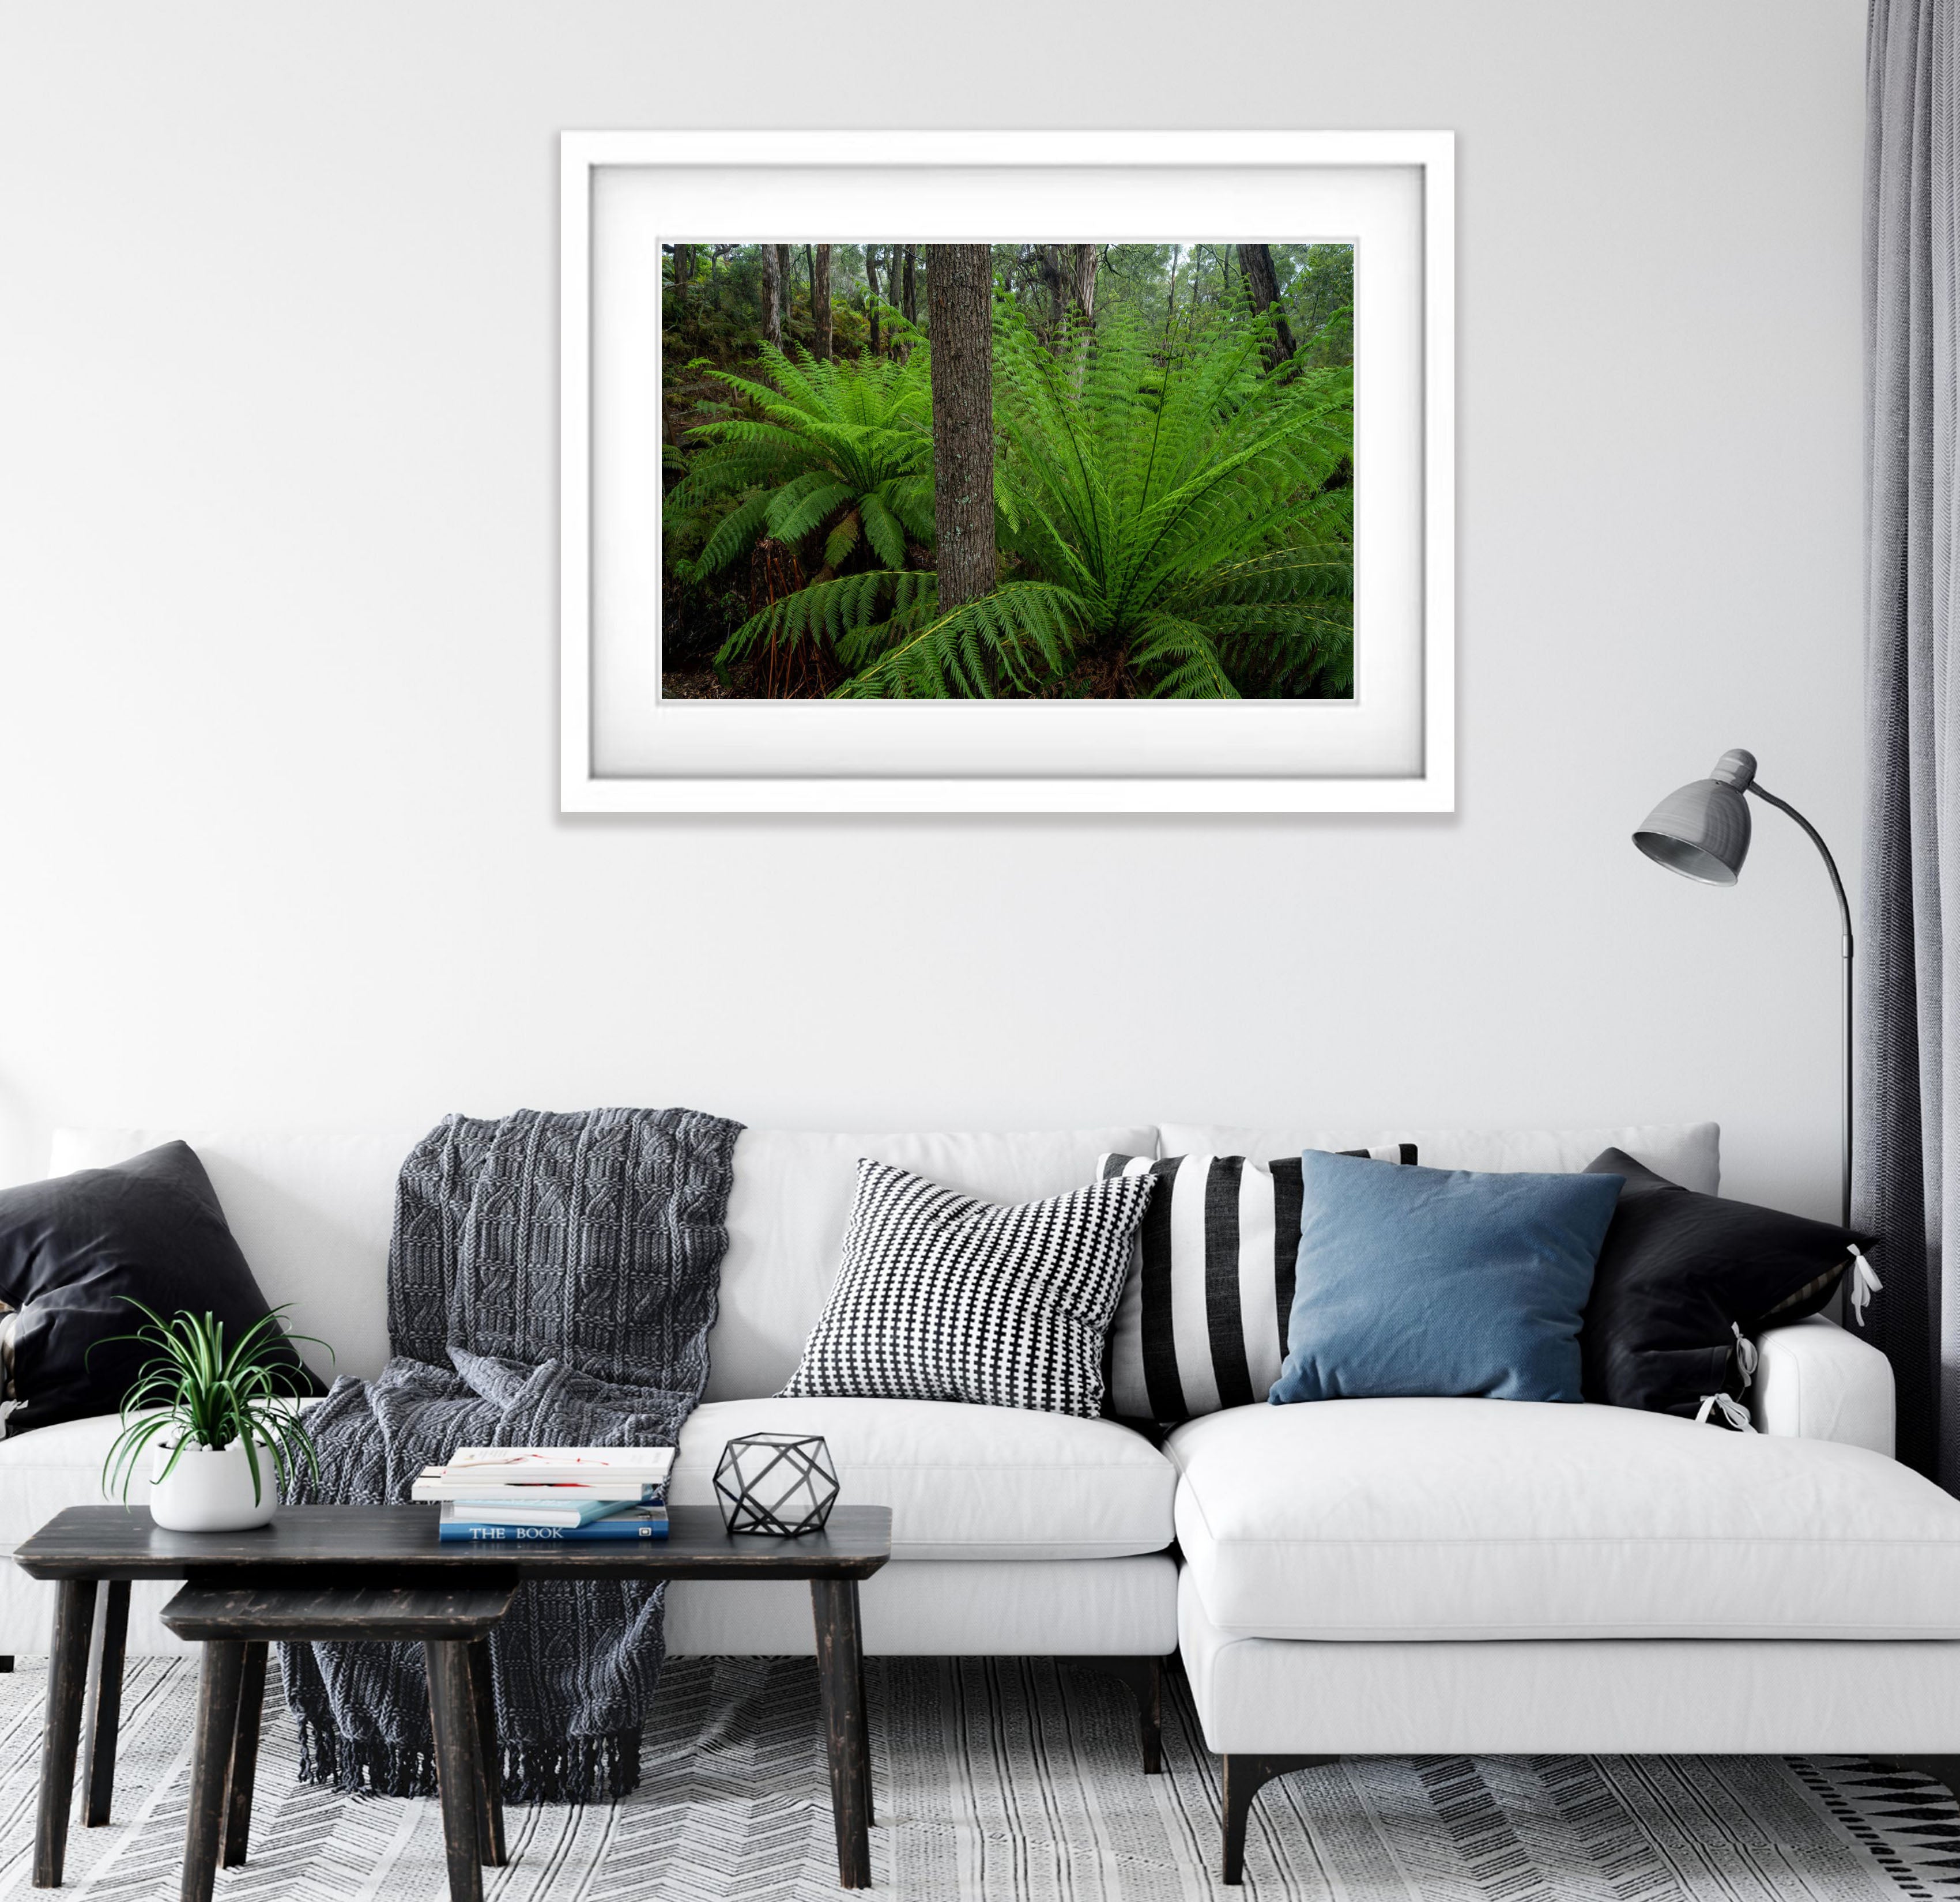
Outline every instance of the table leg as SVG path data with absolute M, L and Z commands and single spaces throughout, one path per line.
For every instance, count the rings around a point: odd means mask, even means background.
M 482 1902 L 482 1884 L 477 1794 L 479 1776 L 477 1722 L 466 1642 L 430 1640 L 424 1645 L 430 1690 L 437 1774 L 444 1834 L 450 1902 Z
M 864 1663 L 861 1627 L 858 1645 L 858 1700 L 861 1716 L 858 1730 L 861 1765 L 861 1773 L 865 1819 L 867 1827 L 877 1827 L 869 1729 L 869 1703 L 865 1687 Z
M 473 1641 L 467 1647 L 468 1665 L 476 1732 L 478 1775 L 476 1797 L 479 1834 L 479 1858 L 484 1866 L 503 1867 L 508 1860 L 501 1795 L 501 1755 L 496 1721 L 494 1681 L 488 1638 Z
M 243 1865 L 247 1862 L 268 1659 L 269 1644 L 262 1641 L 247 1641 L 244 1646 L 237 1717 L 227 1767 L 222 1864 L 227 1868 Z
M 236 1737 L 248 1645 L 240 1640 L 211 1640 L 205 1644 L 195 1731 L 191 1786 L 181 1892 L 182 1902 L 211 1902 L 224 1831 L 227 1787 Z
M 48 1888 L 61 1885 L 86 1682 L 97 1580 L 81 1578 L 59 1582 L 47 1695 L 46 1715 L 40 1784 L 33 1886 Z
M 130 1589 L 128 1580 L 113 1580 L 100 1595 L 96 1616 L 82 1754 L 86 1781 L 83 1819 L 85 1827 L 99 1827 L 110 1823 L 124 1670 Z
M 840 1887 L 858 1889 L 870 1886 L 867 1760 L 857 1585 L 854 1579 L 813 1579 L 811 1588 L 826 1738 L 826 1752 L 838 1844 Z

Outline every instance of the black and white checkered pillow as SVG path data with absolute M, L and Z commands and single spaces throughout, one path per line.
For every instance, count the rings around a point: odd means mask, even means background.
M 1143 1221 L 1109 1337 L 1107 1379 L 1112 1414 L 1166 1424 L 1266 1398 L 1284 1360 L 1300 1240 L 1303 1180 L 1299 1156 L 1253 1163 L 1240 1157 L 1195 1153 L 1160 1159 L 1109 1154 L 1098 1160 L 1102 1177 L 1153 1175 L 1163 1184 Z M 1416 1145 L 1405 1143 L 1377 1150 L 1345 1152 L 1393 1163 L 1414 1164 Z
M 1153 1178 L 1117 1175 L 1052 1199 L 1006 1207 L 978 1201 L 895 1166 L 861 1159 L 838 1277 L 784 1396 L 870 1396 L 969 1402 L 1095 1417 L 1102 1409 L 1104 1341 L 1139 1223 L 1157 1187 Z

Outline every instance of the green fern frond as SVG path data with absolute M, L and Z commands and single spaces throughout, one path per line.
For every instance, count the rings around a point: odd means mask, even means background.
M 1037 694 L 1068 672 L 1083 605 L 1071 591 L 1044 583 L 1010 583 L 980 599 L 931 616 L 835 689 L 836 698 L 992 698 L 1001 693 Z

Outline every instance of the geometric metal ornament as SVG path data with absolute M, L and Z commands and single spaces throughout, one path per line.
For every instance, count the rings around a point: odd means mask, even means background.
M 714 1484 L 728 1532 L 794 1538 L 822 1530 L 839 1494 L 839 1484 L 822 1437 L 762 1432 L 727 1441 L 716 1470 Z

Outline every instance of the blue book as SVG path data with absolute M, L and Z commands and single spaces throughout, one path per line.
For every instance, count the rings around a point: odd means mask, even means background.
M 445 1502 L 444 1517 L 460 1522 L 533 1527 L 578 1528 L 624 1510 L 629 1503 L 618 1500 L 588 1499 L 558 1502 L 542 1500 L 535 1503 L 520 1496 L 481 1495 Z
M 445 1542 L 510 1542 L 538 1541 L 612 1542 L 667 1538 L 670 1531 L 665 1506 L 633 1506 L 576 1527 L 501 1525 L 469 1522 L 451 1517 L 451 1507 L 445 1503 L 439 1524 L 438 1538 Z

